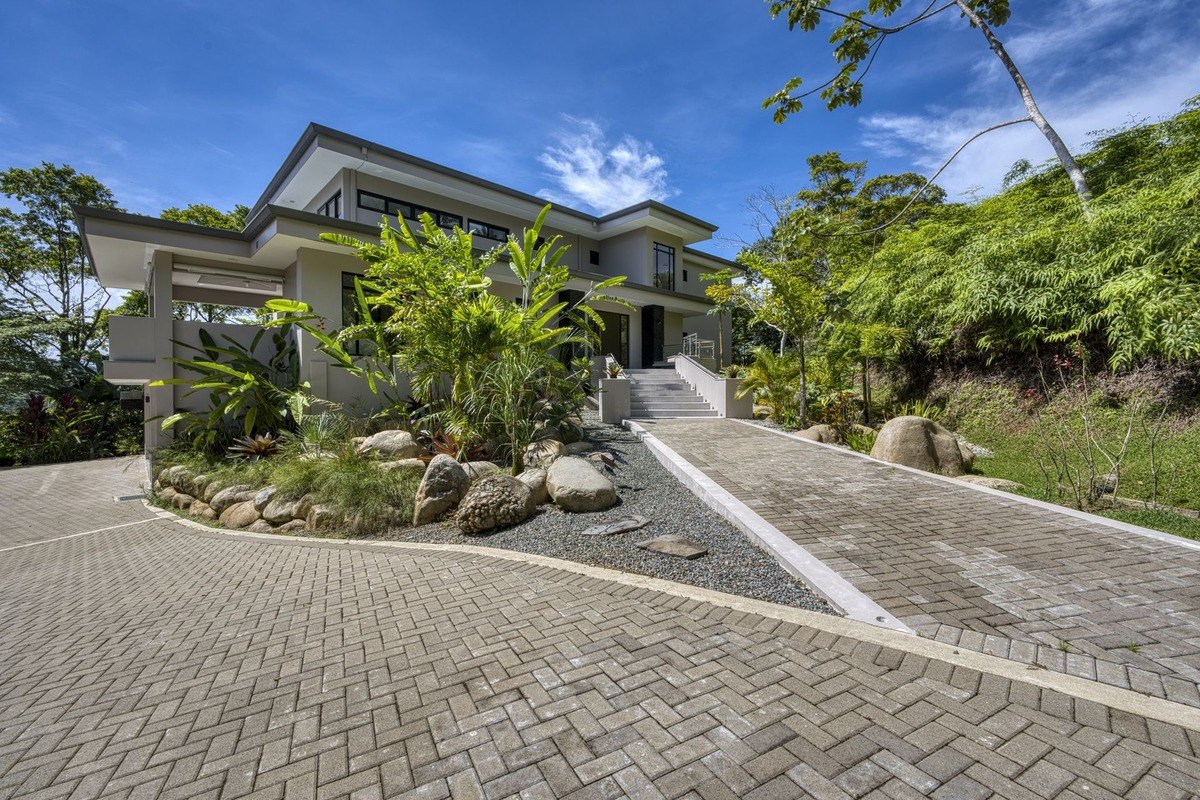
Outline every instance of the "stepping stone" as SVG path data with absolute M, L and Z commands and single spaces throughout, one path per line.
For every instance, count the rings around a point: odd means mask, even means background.
M 705 547 L 682 536 L 672 534 L 658 537 L 643 542 L 637 543 L 637 547 L 651 551 L 691 560 L 706 555 L 708 551 Z
M 639 529 L 650 523 L 650 518 L 638 515 L 628 517 L 590 527 L 581 532 L 583 536 L 609 536 Z

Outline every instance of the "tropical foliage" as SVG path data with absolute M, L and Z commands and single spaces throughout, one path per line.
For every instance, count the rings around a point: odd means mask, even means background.
M 429 437 L 448 434 L 464 447 L 490 443 L 494 455 L 513 460 L 516 469 L 525 443 L 571 423 L 583 399 L 587 370 L 570 362 L 575 349 L 592 345 L 604 322 L 592 307 L 596 302 L 625 303 L 605 292 L 623 282 L 623 277 L 610 278 L 580 291 L 567 292 L 570 275 L 558 237 L 540 237 L 548 205 L 521 237 L 511 236 L 504 246 L 477 255 L 471 235 L 458 229 L 448 233 L 426 214 L 416 232 L 400 217 L 396 228 L 384 220 L 379 243 L 369 243 L 339 234 L 322 234 L 328 241 L 354 248 L 368 267 L 358 284 L 359 322 L 332 334 L 306 303 L 290 300 L 269 300 L 267 309 L 279 315 L 272 325 L 295 325 L 314 338 L 331 363 L 363 379 L 379 399 L 382 415 L 394 421 L 409 419 L 398 383 L 401 374 L 409 378 L 411 393 L 423 407 L 422 424 Z M 487 272 L 504 258 L 513 280 L 513 299 L 491 291 L 492 279 Z
M 288 324 L 270 329 L 260 328 L 247 346 L 226 334 L 221 334 L 221 344 L 204 328 L 199 329 L 200 346 L 176 341 L 177 345 L 198 353 L 191 359 L 174 357 L 168 360 L 199 377 L 183 377 L 157 380 L 148 385 L 153 387 L 182 385 L 190 387 L 185 397 L 208 392 L 208 410 L 203 413 L 186 410 L 173 414 L 161 422 L 164 429 L 175 428 L 198 449 L 226 449 L 235 436 L 275 435 L 294 426 L 303 409 L 311 402 L 307 383 L 300 382 L 296 340 Z M 270 333 L 271 352 L 264 358 L 259 358 L 260 343 Z

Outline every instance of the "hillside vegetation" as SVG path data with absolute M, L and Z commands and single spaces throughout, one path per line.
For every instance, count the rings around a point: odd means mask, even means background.
M 816 421 L 845 425 L 846 414 L 875 421 L 906 412 L 936 417 L 991 454 L 976 459 L 976 472 L 1019 482 L 1021 493 L 1200 537 L 1200 520 L 1166 510 L 1200 509 L 1200 115 L 1194 100 L 1176 117 L 1100 134 L 1081 158 L 1095 197 L 1086 216 L 1064 172 L 1055 165 L 1015 164 L 1002 192 L 974 203 L 946 203 L 942 191 L 932 186 L 910 205 L 914 175 L 865 178 L 865 166 L 829 153 L 811 158 L 813 186 L 797 194 L 764 239 L 741 255 L 750 277 L 728 304 L 738 327 L 734 350 L 768 342 L 778 353 L 780 332 L 807 380 L 797 386 L 807 403 L 787 410 L 784 366 L 760 359 L 750 369 L 761 385 L 772 385 L 778 420 L 798 427 Z M 772 277 L 782 272 L 801 277 L 814 314 L 790 328 L 772 323 Z M 776 370 L 774 385 L 761 373 Z

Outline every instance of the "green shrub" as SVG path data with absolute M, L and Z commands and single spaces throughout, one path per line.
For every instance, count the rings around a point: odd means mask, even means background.
M 283 496 L 295 499 L 310 493 L 317 503 L 331 506 L 339 510 L 347 520 L 349 531 L 377 532 L 394 525 L 407 525 L 412 518 L 414 498 L 421 479 L 415 471 L 400 469 L 382 470 L 378 462 L 357 454 L 347 444 L 331 458 L 281 458 L 271 463 L 270 481 Z
M 874 446 L 877 436 L 877 432 L 870 430 L 864 430 L 860 428 L 850 428 L 845 433 L 843 438 L 846 445 L 857 452 L 869 455 Z

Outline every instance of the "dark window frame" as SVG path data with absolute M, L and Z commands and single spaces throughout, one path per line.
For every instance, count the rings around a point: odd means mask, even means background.
M 590 265 L 595 266 L 600 266 L 600 251 L 596 250 L 589 250 L 589 261 Z
M 337 219 L 341 219 L 341 203 L 342 193 L 339 189 L 323 204 L 317 209 L 315 213 L 325 216 Z
M 464 216 L 412 203 L 365 190 L 358 189 L 357 206 L 362 209 L 386 214 L 390 216 L 401 216 L 407 220 L 418 221 L 421 214 L 426 213 L 430 214 L 438 226 L 446 229 L 463 228 L 464 222 Z M 376 205 L 364 204 L 364 197 L 374 199 L 381 202 L 385 208 L 381 209 Z
M 689 278 L 688 274 L 688 270 L 686 268 L 682 269 L 682 281 L 684 282 L 688 282 Z
M 654 258 L 653 285 L 657 288 L 675 291 L 675 270 L 676 264 L 675 257 L 676 253 L 675 248 L 655 241 L 653 248 Z M 660 269 L 659 256 L 666 256 L 669 260 L 669 271 Z
M 352 324 L 358 324 L 359 319 L 348 319 L 348 311 L 358 309 L 356 281 L 365 277 L 361 274 L 350 272 L 342 272 L 340 296 L 341 304 L 342 328 L 346 327 Z M 347 353 L 353 356 L 361 356 L 370 354 L 362 341 L 346 342 L 344 346 Z M 381 322 L 384 315 L 383 309 L 376 307 L 371 310 L 376 322 Z M 366 343 L 373 348 L 374 344 Z
M 477 235 L 490 240 L 501 242 L 506 242 L 510 234 L 510 230 L 507 228 L 478 220 L 468 218 L 466 230 L 473 235 Z M 474 230 L 477 225 L 484 230 L 482 231 Z

